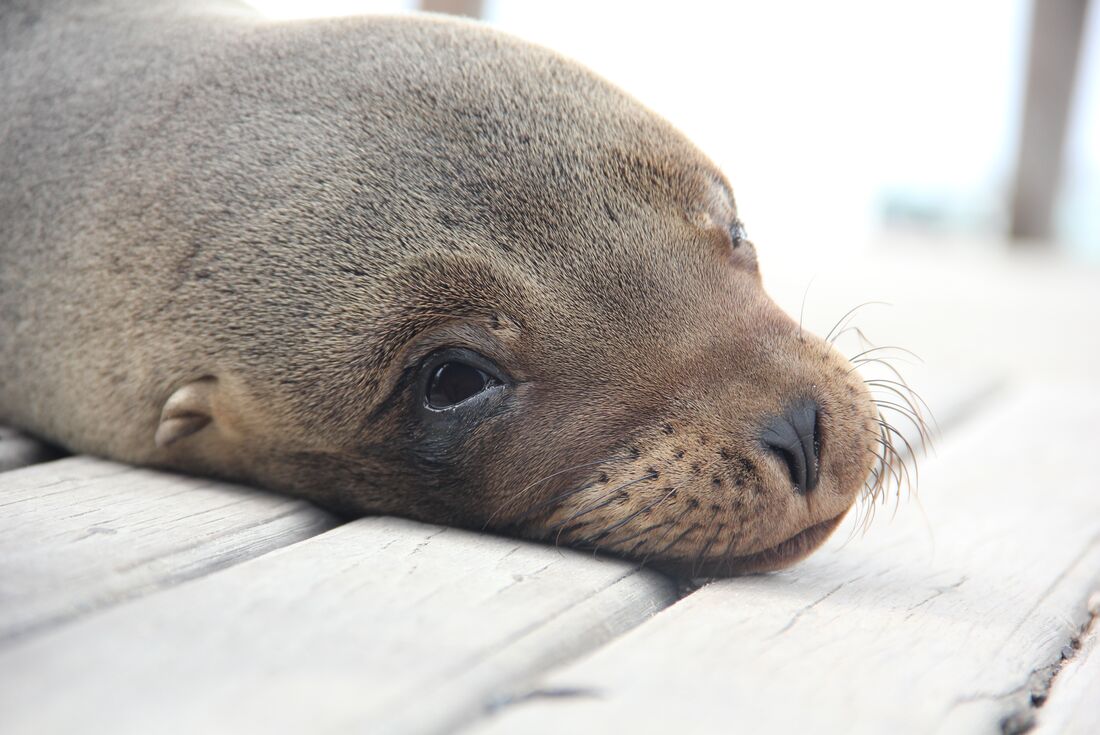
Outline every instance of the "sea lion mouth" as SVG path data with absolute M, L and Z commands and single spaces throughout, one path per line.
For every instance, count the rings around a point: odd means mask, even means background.
M 814 551 L 835 529 L 845 515 L 846 511 L 834 517 L 806 528 L 772 547 L 750 554 L 694 562 L 681 560 L 655 563 L 654 567 L 675 577 L 721 577 L 769 572 L 784 568 L 804 558 Z

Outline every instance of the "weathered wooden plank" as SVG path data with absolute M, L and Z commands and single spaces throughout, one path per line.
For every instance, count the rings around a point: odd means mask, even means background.
M 374 518 L 357 521 L 288 548 L 88 618 L 0 653 L 0 671 L 20 673 L 0 680 L 0 730 L 8 734 L 65 732 L 108 723 L 112 732 L 400 732 L 451 731 L 519 679 L 588 650 L 637 623 L 674 599 L 673 585 L 660 575 L 566 550 L 395 519 Z
M 1095 735 L 1100 732 L 1100 590 L 1091 597 L 1090 610 L 1093 616 L 1092 626 L 1080 643 L 1080 647 L 1058 673 L 1054 681 L 1048 698 L 1038 713 L 1038 725 L 1034 735 Z
M 0 425 L 0 473 L 28 465 L 51 460 L 62 456 L 59 450 L 37 441 L 17 431 Z
M 306 503 L 238 486 L 141 469 L 87 457 L 73 457 L 0 475 L 0 650 L 16 640 L 112 604 L 196 577 L 322 532 L 335 524 L 334 518 Z
M 1092 387 L 1026 390 L 983 417 L 972 420 L 942 443 L 938 457 L 924 466 L 919 502 L 904 503 L 893 519 L 882 512 L 865 537 L 843 544 L 843 535 L 816 556 L 784 573 L 712 583 L 594 654 L 543 679 L 524 697 L 475 729 L 476 733 L 593 731 L 663 732 L 686 729 L 703 732 L 997 732 L 999 723 L 1029 706 L 1028 674 L 1052 664 L 1086 619 L 1084 599 L 1100 580 L 1100 502 L 1092 447 L 1100 441 L 1100 393 Z M 573 697 L 539 698 L 542 691 L 579 693 Z

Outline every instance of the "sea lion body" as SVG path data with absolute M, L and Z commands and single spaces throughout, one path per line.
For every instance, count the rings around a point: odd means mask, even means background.
M 386 513 L 602 548 L 683 571 L 717 574 L 773 568 L 808 554 L 850 508 L 879 457 L 877 413 L 864 385 L 844 358 L 781 312 L 763 292 L 752 246 L 742 239 L 730 188 L 715 167 L 667 123 L 615 88 L 565 58 L 470 23 L 426 17 L 359 18 L 274 24 L 228 4 L 177 11 L 168 3 L 62 2 L 5 4 L 0 15 L 0 419 L 72 449 L 131 462 L 258 483 L 350 513 Z M 798 405 L 812 405 L 811 438 L 799 428 L 802 488 L 791 457 L 768 445 L 768 428 Z M 424 395 L 457 363 L 487 379 L 475 398 L 436 410 Z

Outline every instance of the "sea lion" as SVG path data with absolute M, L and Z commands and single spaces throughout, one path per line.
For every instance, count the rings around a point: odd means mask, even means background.
M 162 1 L 8 1 L 0 12 L 0 419 L 69 448 L 129 462 L 256 483 L 350 514 L 385 513 L 605 550 L 682 574 L 719 575 L 775 569 L 805 556 L 833 530 L 866 485 L 881 485 L 884 442 L 875 404 L 852 364 L 823 339 L 811 335 L 768 299 L 726 177 L 666 121 L 571 60 L 470 22 L 418 16 L 271 23 L 229 3 L 177 8 Z

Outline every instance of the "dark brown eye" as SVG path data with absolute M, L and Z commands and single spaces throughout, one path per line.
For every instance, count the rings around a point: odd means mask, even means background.
M 436 368 L 429 380 L 426 394 L 427 402 L 431 408 L 442 409 L 456 405 L 499 383 L 494 378 L 478 368 L 462 362 L 453 361 L 445 363 Z
M 471 421 L 480 416 L 491 406 L 500 408 L 509 395 L 508 389 L 514 385 L 508 374 L 490 359 L 472 350 L 458 347 L 451 347 L 436 351 L 425 358 L 419 369 L 419 410 L 426 421 Z

